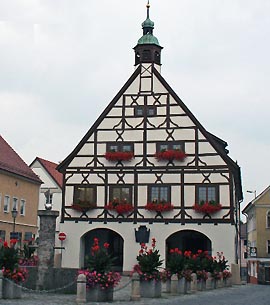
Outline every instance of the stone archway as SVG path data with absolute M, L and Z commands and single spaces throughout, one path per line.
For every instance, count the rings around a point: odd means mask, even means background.
M 208 251 L 211 256 L 212 250 L 212 242 L 207 236 L 200 232 L 193 230 L 183 230 L 175 233 L 174 233 L 168 237 L 166 241 L 166 244 L 167 254 L 170 249 L 177 248 L 179 248 L 182 252 L 187 251 L 192 251 L 190 252 L 195 253 L 199 250 Z
M 84 267 L 86 267 L 85 264 L 85 260 L 86 256 L 90 254 L 91 248 L 93 244 L 93 240 L 94 238 L 98 238 L 100 243 L 100 245 L 102 245 L 106 242 L 110 244 L 109 248 L 108 249 L 110 255 L 115 258 L 113 270 L 119 272 L 123 271 L 123 243 L 124 243 L 123 239 L 119 234 L 112 230 L 108 229 L 95 229 L 88 232 L 82 237 L 84 245 Z

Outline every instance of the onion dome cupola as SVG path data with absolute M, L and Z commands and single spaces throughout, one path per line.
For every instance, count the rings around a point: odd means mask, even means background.
M 148 1 L 146 8 L 147 6 L 147 16 L 146 20 L 142 23 L 143 35 L 138 41 L 137 45 L 134 47 L 135 55 L 135 65 L 137 65 L 143 63 L 154 63 L 160 65 L 161 65 L 161 52 L 162 48 L 159 44 L 158 39 L 153 35 L 154 23 L 149 17 L 149 11 L 150 7 L 149 0 Z

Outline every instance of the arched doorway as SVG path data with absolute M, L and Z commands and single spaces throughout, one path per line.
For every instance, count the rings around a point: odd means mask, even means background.
M 86 259 L 85 261 L 86 256 L 90 254 L 93 243 L 94 238 L 98 238 L 99 240 L 100 245 L 102 245 L 106 242 L 110 244 L 108 251 L 111 256 L 115 258 L 113 270 L 119 272 L 123 271 L 123 238 L 117 233 L 111 230 L 107 229 L 95 229 L 86 233 L 83 237 L 85 253 L 84 254 L 84 267 L 86 267 L 85 265 Z
M 170 249 L 177 248 L 179 248 L 182 252 L 187 251 L 192 251 L 190 252 L 195 253 L 199 250 L 208 251 L 211 256 L 212 248 L 212 243 L 210 239 L 205 235 L 204 234 L 194 230 L 183 230 L 175 233 L 169 236 L 166 241 L 166 245 L 167 253 L 168 253 Z

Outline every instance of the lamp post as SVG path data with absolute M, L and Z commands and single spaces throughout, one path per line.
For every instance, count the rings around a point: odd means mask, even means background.
M 256 190 L 252 191 L 250 190 L 245 191 L 248 193 L 253 193 L 254 194 L 254 198 L 256 198 Z
M 15 207 L 14 207 L 11 213 L 12 214 L 13 222 L 13 233 L 15 233 L 15 222 L 18 212 Z

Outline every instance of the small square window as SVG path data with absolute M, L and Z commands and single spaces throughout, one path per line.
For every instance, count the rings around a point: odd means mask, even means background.
M 134 116 L 140 116 L 138 117 L 144 116 L 144 107 L 142 106 L 136 106 L 134 109 Z
M 148 116 L 155 116 L 157 112 L 157 109 L 155 105 L 149 106 L 148 104 L 145 108 L 145 106 L 136 106 L 134 109 L 134 116 L 141 117 L 143 117 L 146 112 L 147 117 Z
M 214 201 L 217 203 L 219 203 L 219 197 L 218 186 L 206 185 L 208 186 L 197 186 L 196 191 L 196 202 L 198 203 L 203 202 L 207 202 Z
M 82 186 L 74 186 L 74 204 L 83 206 L 88 207 L 95 207 L 96 205 L 96 187 Z
M 148 192 L 148 196 L 149 202 L 158 203 L 170 203 L 170 198 L 171 194 L 170 187 L 168 186 L 162 186 L 158 185 L 160 186 L 149 186 Z
M 185 152 L 185 148 L 184 143 L 183 141 L 178 141 L 176 142 L 159 142 L 155 145 L 157 145 L 157 149 L 156 147 L 157 152 L 161 152 L 169 150 L 178 150 L 184 152 Z
M 118 142 L 114 143 L 108 143 L 107 146 L 107 151 L 110 152 L 133 152 L 134 150 L 134 145 L 133 143 L 121 142 Z
M 110 201 L 117 200 L 120 202 L 132 203 L 131 196 L 131 187 L 121 187 L 111 186 L 110 189 Z

